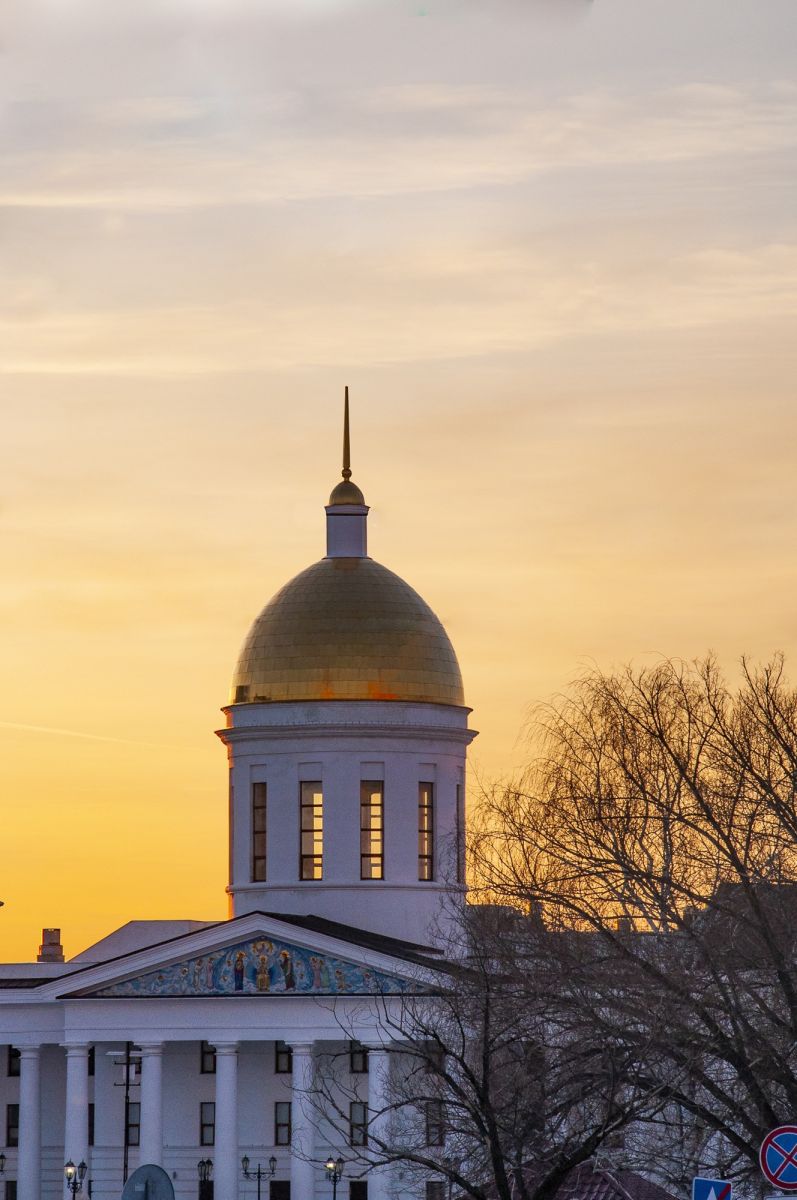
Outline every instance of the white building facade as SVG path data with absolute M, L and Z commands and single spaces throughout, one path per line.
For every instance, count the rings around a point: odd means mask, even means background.
M 87 1164 L 82 1193 L 103 1200 L 120 1197 L 125 1178 L 140 1164 L 158 1164 L 168 1172 L 179 1200 L 258 1196 L 272 1200 L 320 1200 L 333 1194 L 323 1166 L 329 1156 L 345 1161 L 336 1195 L 357 1200 L 424 1195 L 422 1182 L 405 1183 L 397 1166 L 346 1173 L 347 1145 L 361 1148 L 370 1121 L 384 1106 L 390 1068 L 382 1015 L 439 962 L 450 912 L 464 899 L 463 856 L 466 748 L 472 738 L 456 657 L 440 622 L 412 588 L 367 556 L 367 505 L 350 476 L 346 419 L 343 477 L 327 505 L 327 555 L 279 591 L 255 621 L 242 649 L 220 738 L 227 748 L 230 770 L 229 920 L 222 922 L 132 922 L 71 960 L 0 965 L 0 1114 L 6 1200 L 54 1200 L 65 1196 L 64 1163 Z M 340 1080 L 348 1120 L 323 1121 L 311 1096 L 319 1069 Z M 211 1186 L 199 1182 L 199 1163 L 212 1161 Z

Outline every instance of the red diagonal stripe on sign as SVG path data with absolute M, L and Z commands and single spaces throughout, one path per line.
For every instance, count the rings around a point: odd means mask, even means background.
M 730 1196 L 732 1187 L 731 1183 L 727 1183 L 723 1189 L 722 1189 L 717 1198 L 717 1200 L 727 1200 Z
M 773 1138 L 770 1146 L 783 1156 L 783 1161 L 777 1169 L 772 1173 L 775 1180 L 779 1180 L 788 1166 L 797 1166 L 797 1143 L 793 1146 L 791 1150 L 788 1150 L 777 1141 L 777 1138 Z

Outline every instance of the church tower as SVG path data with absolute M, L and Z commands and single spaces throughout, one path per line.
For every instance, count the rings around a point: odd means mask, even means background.
M 326 507 L 326 556 L 283 586 L 255 619 L 238 658 L 221 738 L 228 749 L 230 768 L 230 904 L 233 917 L 254 911 L 312 917 L 424 944 L 438 936 L 452 907 L 444 898 L 464 898 L 464 812 L 466 747 L 472 739 L 457 658 L 443 625 L 410 585 L 367 555 L 367 504 L 351 476 L 347 388 L 345 406 L 342 480 L 334 487 Z

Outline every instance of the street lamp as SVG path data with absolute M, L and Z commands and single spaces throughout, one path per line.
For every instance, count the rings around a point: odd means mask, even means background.
M 257 1181 L 257 1200 L 261 1200 L 261 1183 L 263 1179 L 272 1178 L 275 1174 L 277 1165 L 277 1161 L 274 1155 L 270 1156 L 267 1170 L 258 1163 L 255 1170 L 250 1171 L 250 1161 L 247 1155 L 243 1155 L 241 1162 L 243 1178 Z
M 199 1180 L 199 1196 L 200 1200 L 210 1200 L 211 1188 L 210 1179 L 212 1174 L 213 1166 L 212 1160 L 209 1157 L 201 1159 L 197 1162 L 197 1168 Z
M 337 1185 L 343 1174 L 343 1161 L 339 1157 L 336 1161 L 331 1155 L 325 1164 L 326 1178 L 333 1183 L 333 1200 L 336 1200 L 337 1194 Z
M 82 1190 L 83 1183 L 87 1170 L 87 1165 L 82 1159 L 77 1168 L 71 1159 L 64 1166 L 65 1177 L 67 1189 L 71 1192 L 73 1197 Z

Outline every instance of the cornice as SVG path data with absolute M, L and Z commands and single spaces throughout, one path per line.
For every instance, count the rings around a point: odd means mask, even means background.
M 317 741 L 324 739 L 355 735 L 359 738 L 413 741 L 424 739 L 448 742 L 468 746 L 478 734 L 478 730 L 460 729 L 436 725 L 410 726 L 381 725 L 371 721 L 361 722 L 351 721 L 325 725 L 283 725 L 277 726 L 255 725 L 217 730 L 216 734 L 225 745 L 236 744 L 253 740 L 266 741 L 280 741 L 296 739 Z

